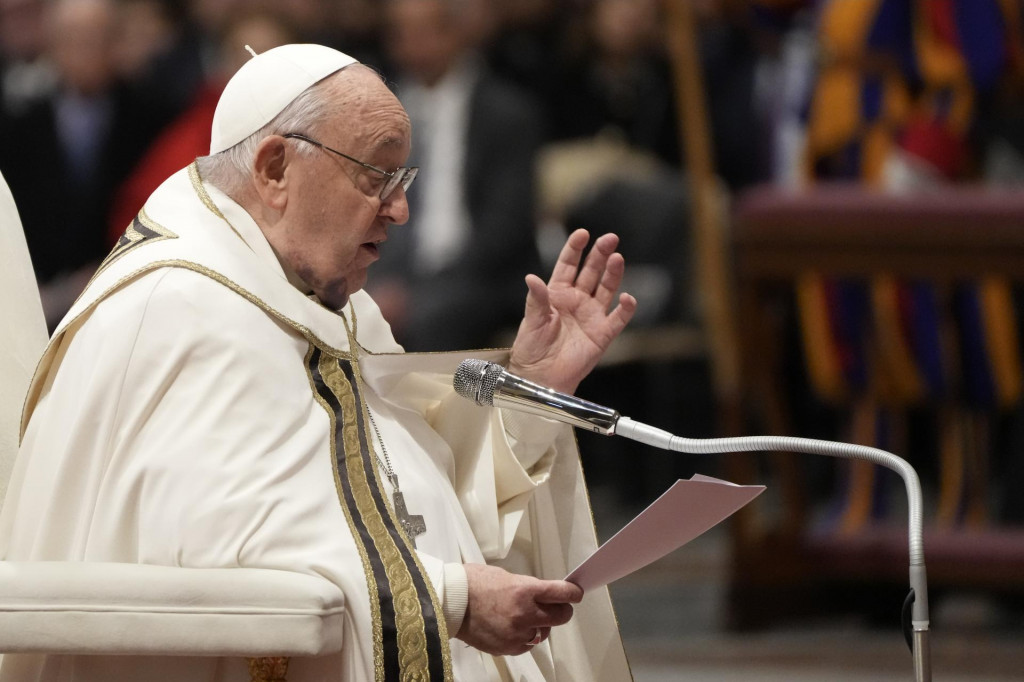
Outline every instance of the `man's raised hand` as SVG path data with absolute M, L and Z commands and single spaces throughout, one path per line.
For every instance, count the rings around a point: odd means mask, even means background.
M 589 240 L 589 233 L 581 228 L 570 235 L 562 249 L 547 284 L 534 274 L 526 276 L 528 291 L 525 314 L 512 347 L 508 371 L 559 391 L 573 393 L 582 379 L 593 369 L 613 340 L 621 333 L 635 313 L 637 303 L 634 297 L 626 293 L 617 293 L 625 271 L 624 257 L 617 252 L 618 236 L 609 233 L 599 237 L 584 261 L 582 255 Z

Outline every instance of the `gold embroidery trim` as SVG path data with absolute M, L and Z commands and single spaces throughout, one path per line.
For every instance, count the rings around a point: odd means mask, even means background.
M 371 495 L 369 485 L 375 485 L 381 491 L 381 485 L 375 469 L 367 470 L 361 457 L 346 456 L 344 462 L 357 512 L 360 516 L 378 553 L 390 587 L 395 615 L 395 626 L 398 637 L 400 678 L 404 680 L 422 680 L 430 676 L 426 644 L 426 628 L 417 593 L 411 574 L 389 532 L 384 520 Z M 321 359 L 320 369 L 324 382 L 339 399 L 343 416 L 342 437 L 346 453 L 357 453 L 361 451 L 359 426 L 355 411 L 357 407 L 354 391 L 344 376 L 336 359 L 324 354 Z M 364 430 L 363 437 L 369 440 L 370 434 Z
M 224 221 L 239 239 L 245 240 L 239 232 L 223 214 L 218 207 L 213 201 L 206 190 L 199 172 L 197 162 L 193 161 L 188 168 L 188 175 L 194 190 L 203 205 L 217 217 Z
M 337 463 L 337 456 L 335 435 L 337 427 L 337 415 L 334 410 L 323 398 L 315 386 L 309 364 L 316 347 L 312 343 L 304 360 L 311 391 L 315 400 L 325 411 L 329 420 L 329 437 L 332 473 L 341 508 L 348 524 L 352 538 L 360 557 L 368 590 L 372 621 L 372 632 L 374 659 L 375 679 L 383 679 L 384 672 L 383 657 L 383 629 L 379 603 L 380 598 L 369 557 L 365 547 L 356 531 L 355 523 L 350 510 L 344 499 L 344 494 Z M 317 367 L 321 374 L 324 370 L 324 358 L 331 357 L 321 349 L 321 357 Z
M 250 682 L 286 682 L 290 659 L 287 657 L 256 657 L 247 660 L 250 677 Z
M 365 468 L 361 459 L 353 457 L 345 457 L 346 468 L 352 484 L 362 495 L 356 494 L 355 499 L 380 555 L 391 588 L 398 639 L 400 672 L 402 680 L 421 680 L 429 677 L 429 663 L 427 653 L 426 628 L 417 590 L 412 575 L 370 495 Z M 351 386 L 345 385 L 348 390 L 345 407 L 349 416 L 344 425 L 343 436 L 346 452 L 359 452 L 360 436 L 355 409 L 355 398 Z M 392 527 L 396 528 L 408 547 L 407 541 L 384 494 L 376 467 L 370 467 L 370 473 L 387 507 Z M 367 428 L 362 434 L 372 451 L 372 435 Z M 369 423 L 365 401 L 360 407 L 364 424 Z M 329 386 L 332 376 L 324 376 Z
M 145 227 L 156 234 L 156 236 L 146 236 L 136 230 L 134 219 L 127 227 L 122 238 L 127 238 L 128 242 L 124 244 L 118 243 L 104 259 L 90 279 L 89 284 L 101 272 L 125 255 L 143 244 L 150 244 L 169 239 L 177 239 L 177 235 L 167 228 L 152 220 L 143 207 L 137 215 L 138 221 Z
M 213 201 L 205 189 L 198 167 L 197 161 L 193 161 L 188 167 L 188 175 L 194 190 L 204 206 L 220 219 L 227 221 L 225 217 Z
M 72 327 L 113 291 L 126 283 L 151 271 L 163 267 L 178 267 L 202 274 L 225 286 L 297 331 L 309 342 L 340 358 L 351 357 L 348 351 L 332 346 L 324 341 L 307 327 L 291 319 L 236 283 L 215 271 L 190 261 L 173 259 L 154 261 L 120 278 L 110 286 L 91 303 L 63 326 L 60 332 L 51 338 L 37 366 L 24 402 L 22 422 L 18 440 L 24 436 L 24 427 L 31 415 L 25 412 L 32 393 L 32 388 L 36 386 L 40 369 L 44 366 L 45 359 L 58 344 L 66 331 Z
M 373 500 L 370 486 L 374 484 L 385 504 L 391 523 L 410 550 L 407 538 L 397 522 L 375 466 L 368 471 L 361 457 L 351 456 L 344 459 L 345 470 L 358 516 L 364 524 L 378 554 L 391 590 L 397 636 L 400 680 L 426 680 L 430 673 L 425 619 L 412 573 L 388 531 L 385 521 Z M 318 369 L 325 385 L 339 401 L 343 418 L 341 437 L 346 452 L 361 453 L 360 427 L 356 416 L 357 401 L 355 392 L 339 364 L 339 359 L 323 351 L 318 364 Z M 360 550 L 370 594 L 373 615 L 374 665 L 377 680 L 383 679 L 383 635 L 376 580 L 365 549 L 358 540 L 359 535 L 344 500 L 334 439 L 331 443 L 336 485 L 350 530 Z M 442 667 L 446 681 L 452 679 L 450 651 L 447 645 L 448 635 L 437 596 L 415 552 L 410 552 L 434 607 L 442 655 Z M 359 409 L 363 417 L 363 439 L 372 446 L 372 434 L 367 426 L 368 416 L 365 401 L 360 401 Z M 334 413 L 311 385 L 317 400 L 328 413 L 333 431 L 337 426 Z M 362 385 L 357 362 L 350 360 L 357 381 Z M 311 355 L 307 355 L 306 362 L 308 366 Z
M 307 327 L 288 317 L 233 281 L 214 270 L 190 261 L 175 259 L 153 261 L 121 278 L 100 295 L 92 305 L 83 311 L 64 327 L 69 328 L 72 324 L 111 292 L 127 282 L 152 270 L 164 267 L 178 267 L 202 274 L 225 286 L 297 331 L 311 343 L 339 357 L 350 358 L 350 352 L 332 346 L 324 341 Z
M 419 573 L 423 578 L 423 582 L 433 606 L 442 652 L 442 664 L 446 680 L 451 680 L 453 675 L 451 665 L 450 649 L 448 645 L 449 637 L 441 603 L 416 552 L 400 524 L 390 501 L 385 493 L 376 468 L 373 466 L 373 475 L 394 527 L 402 538 Z M 418 626 L 417 635 L 413 636 L 411 631 L 405 631 L 406 637 L 399 639 L 399 653 L 401 662 L 413 661 L 421 654 L 426 664 L 426 646 L 425 623 L 414 585 L 410 582 L 409 587 L 412 591 L 412 598 L 416 600 L 414 605 Z M 355 338 L 355 321 L 354 309 L 351 329 L 346 318 L 345 323 L 353 358 L 351 362 L 355 379 L 362 390 L 366 390 L 358 360 L 358 344 Z M 361 406 L 364 424 L 369 424 L 369 407 L 364 399 Z M 366 426 L 364 436 L 372 452 L 375 443 L 373 435 Z M 398 596 L 395 592 L 396 610 L 396 619 L 398 610 Z M 403 675 L 403 679 L 422 679 Z

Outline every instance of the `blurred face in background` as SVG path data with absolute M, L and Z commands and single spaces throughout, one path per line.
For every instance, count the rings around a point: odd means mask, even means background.
M 364 36 L 369 35 L 374 35 L 379 26 L 382 12 L 382 5 L 378 4 L 378 0 L 333 0 L 327 8 L 329 19 L 342 35 Z
M 197 24 L 201 31 L 210 35 L 219 35 L 234 15 L 246 8 L 246 0 L 188 0 L 188 15 Z
M 250 47 L 258 54 L 279 46 L 296 41 L 296 37 L 291 28 L 275 13 L 260 11 L 253 11 L 240 15 L 228 24 L 218 51 L 220 61 L 219 70 L 225 78 L 229 78 L 246 62 L 252 57 L 245 47 Z
M 113 46 L 116 24 L 116 16 L 113 4 L 105 0 L 60 0 L 52 6 L 49 24 L 49 52 L 61 80 L 67 88 L 86 96 L 98 94 L 108 89 L 114 80 L 116 64 Z
M 467 36 L 455 13 L 458 3 L 447 0 L 392 0 L 388 5 L 385 15 L 385 23 L 387 46 L 391 57 L 399 68 L 427 86 L 433 86 L 446 74 L 464 52 L 467 46 Z
M 115 47 L 118 70 L 121 75 L 129 79 L 142 74 L 153 58 L 170 48 L 178 32 L 178 28 L 165 9 L 164 3 L 159 0 L 119 0 L 117 36 Z
M 17 60 L 32 60 L 44 52 L 46 47 L 45 18 L 45 9 L 43 0 L 0 0 L 0 51 L 4 56 Z
M 644 51 L 650 46 L 657 30 L 658 25 L 657 4 L 652 0 L 600 0 L 593 8 L 593 32 L 595 40 L 602 53 L 612 58 L 628 58 Z

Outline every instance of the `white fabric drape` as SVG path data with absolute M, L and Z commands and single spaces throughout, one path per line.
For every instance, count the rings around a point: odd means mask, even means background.
M 19 214 L 7 183 L 0 174 L 0 500 L 5 492 L 18 447 L 21 415 L 25 394 L 36 365 L 46 345 L 47 331 L 36 281 Z

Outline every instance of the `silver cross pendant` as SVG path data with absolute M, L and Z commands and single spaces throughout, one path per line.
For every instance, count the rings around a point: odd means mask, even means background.
M 408 510 L 402 493 L 396 489 L 393 494 L 394 508 L 400 524 L 415 548 L 416 544 L 415 537 L 424 534 L 426 530 L 424 519 L 422 515 L 411 515 Z

